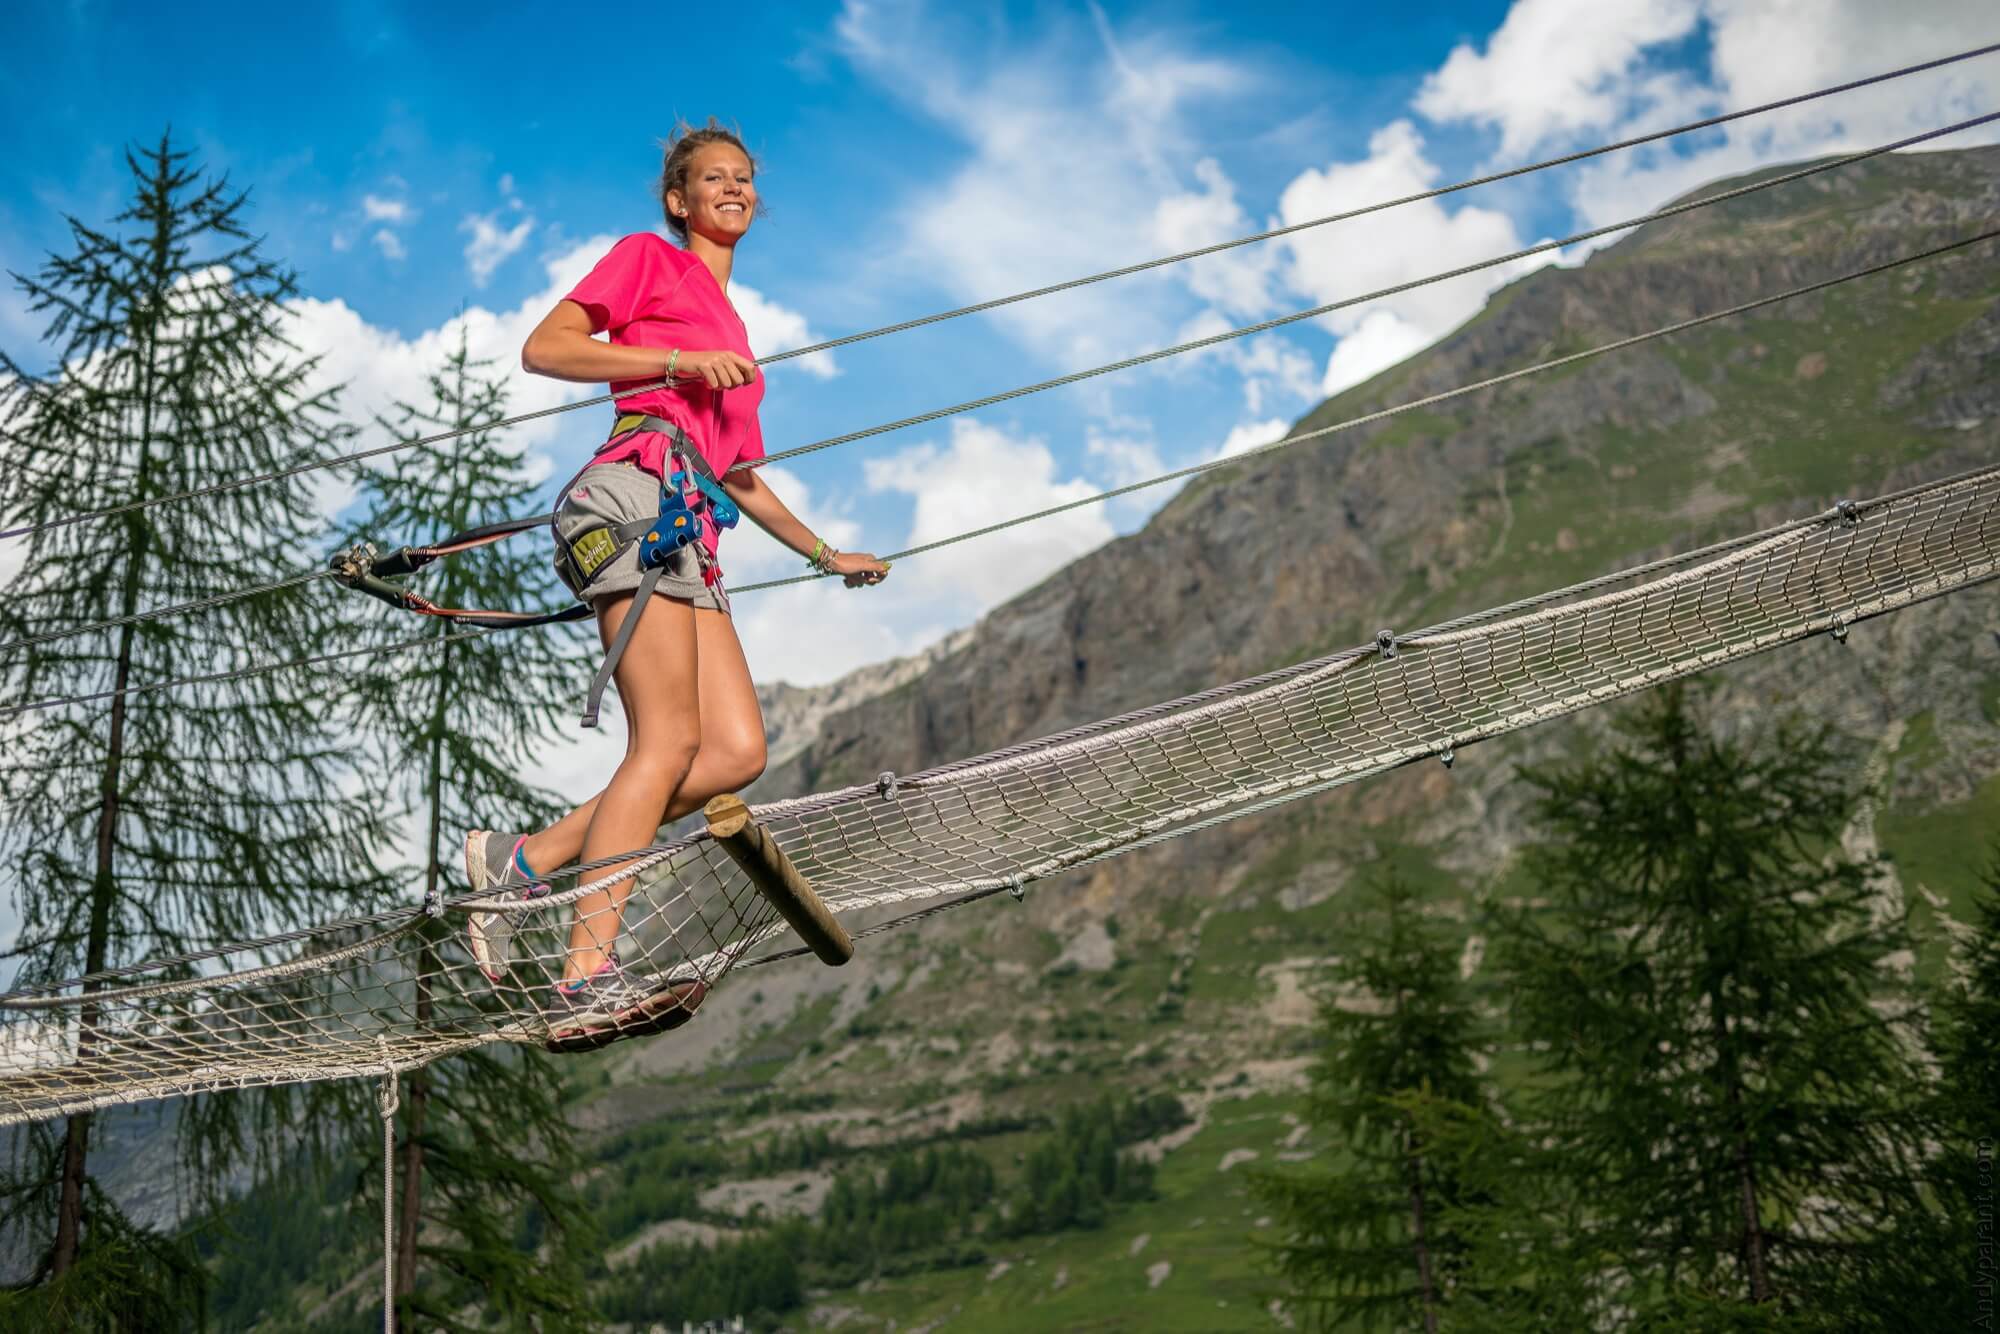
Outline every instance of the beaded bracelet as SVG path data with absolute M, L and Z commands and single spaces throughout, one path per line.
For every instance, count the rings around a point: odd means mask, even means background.
M 840 553 L 827 545 L 823 539 L 816 539 L 814 550 L 808 558 L 808 567 L 824 574 L 834 574 L 834 564 Z

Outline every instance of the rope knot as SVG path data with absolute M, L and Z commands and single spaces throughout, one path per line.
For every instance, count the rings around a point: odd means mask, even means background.
M 400 1110 L 399 1077 L 397 1070 L 392 1064 L 384 1075 L 378 1093 L 378 1106 L 382 1117 L 385 1121 L 392 1120 Z

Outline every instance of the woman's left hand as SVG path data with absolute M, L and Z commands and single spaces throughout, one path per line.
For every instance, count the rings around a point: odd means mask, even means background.
M 890 568 L 888 564 L 867 553 L 840 553 L 831 563 L 831 573 L 841 576 L 849 588 L 874 585 L 886 578 Z

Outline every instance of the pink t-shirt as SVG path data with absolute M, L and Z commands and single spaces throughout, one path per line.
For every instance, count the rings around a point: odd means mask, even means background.
M 611 344 L 697 351 L 724 349 L 752 358 L 745 327 L 704 262 L 653 232 L 624 236 L 567 296 L 588 312 L 593 333 L 608 331 Z M 618 400 L 618 413 L 648 412 L 680 425 L 719 477 L 738 462 L 765 456 L 757 412 L 765 389 L 761 372 L 748 385 L 714 392 L 698 377 Z M 592 463 L 629 462 L 663 477 L 669 440 L 658 432 L 641 432 L 599 452 Z M 713 553 L 717 537 L 713 525 L 707 525 L 706 542 Z M 646 380 L 613 381 L 614 393 Z

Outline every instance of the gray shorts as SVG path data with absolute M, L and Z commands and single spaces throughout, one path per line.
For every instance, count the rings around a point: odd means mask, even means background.
M 579 535 L 595 527 L 653 517 L 659 514 L 661 483 L 657 477 L 631 464 L 614 463 L 589 466 L 572 481 L 556 506 L 554 525 L 564 544 L 574 543 Z M 674 552 L 656 585 L 654 592 L 687 601 L 696 607 L 727 612 L 727 601 L 719 589 L 704 582 L 696 553 L 690 545 Z M 597 570 L 587 586 L 587 596 L 593 602 L 605 596 L 633 592 L 639 585 L 644 573 L 639 564 L 639 543 L 633 541 L 607 565 Z M 556 570 L 573 593 L 584 597 L 586 592 L 570 584 L 559 561 Z

